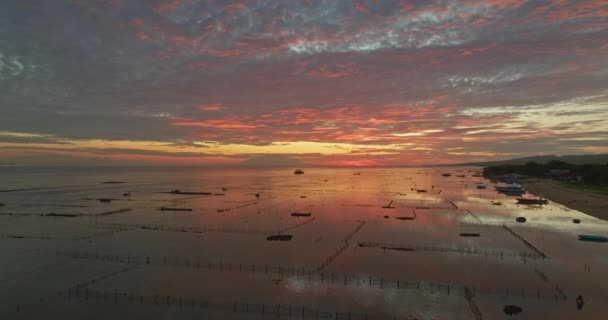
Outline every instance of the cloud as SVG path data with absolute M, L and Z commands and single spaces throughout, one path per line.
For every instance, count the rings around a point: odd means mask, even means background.
M 124 155 L 171 157 L 190 157 L 189 151 L 204 157 L 231 156 L 287 152 L 311 163 L 370 164 L 444 162 L 535 154 L 539 149 L 554 154 L 602 151 L 605 146 L 608 72 L 608 7 L 599 0 L 567 1 L 490 0 L 444 1 L 269 1 L 159 0 L 83 1 L 61 0 L 28 4 L 15 0 L 0 2 L 0 129 L 0 142 L 11 148 L 49 153 L 59 151 L 85 157 L 100 150 L 94 141 L 111 141 L 104 153 Z

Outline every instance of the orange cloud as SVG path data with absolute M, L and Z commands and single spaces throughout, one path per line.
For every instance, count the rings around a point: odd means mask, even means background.
M 196 121 L 183 121 L 171 123 L 176 126 L 191 127 L 202 127 L 218 129 L 223 130 L 232 130 L 255 129 L 261 127 L 260 125 L 251 125 L 237 120 L 209 119 L 210 120 Z
M 214 105 L 204 105 L 199 107 L 199 110 L 204 111 L 219 111 L 221 110 L 221 106 L 216 104 L 212 104 Z

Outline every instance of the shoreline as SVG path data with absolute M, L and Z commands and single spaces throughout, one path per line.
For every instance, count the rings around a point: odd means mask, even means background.
M 534 178 L 527 178 L 520 181 L 522 185 L 526 190 L 535 195 L 566 206 L 602 220 L 608 221 L 608 196 L 595 193 L 588 191 L 580 190 L 567 187 L 564 183 L 550 179 Z

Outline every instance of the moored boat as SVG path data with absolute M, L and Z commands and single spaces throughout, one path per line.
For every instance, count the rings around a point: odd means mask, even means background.
M 495 189 L 497 192 L 502 193 L 509 196 L 520 196 L 526 193 L 526 191 L 521 185 L 513 183 L 497 183 Z
M 547 199 L 539 198 L 517 198 L 517 202 L 518 204 L 533 205 L 539 205 L 548 204 L 548 200 Z
M 582 234 L 578 236 L 578 239 L 582 241 L 599 242 L 608 242 L 608 237 L 596 235 L 590 235 Z

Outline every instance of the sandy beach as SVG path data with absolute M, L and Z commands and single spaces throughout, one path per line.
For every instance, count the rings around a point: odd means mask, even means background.
M 522 180 L 522 185 L 531 193 L 546 198 L 550 200 L 564 205 L 570 208 L 575 209 L 600 219 L 608 220 L 608 196 L 598 194 L 586 191 L 569 188 L 561 182 L 553 180 L 545 179 L 531 178 Z

